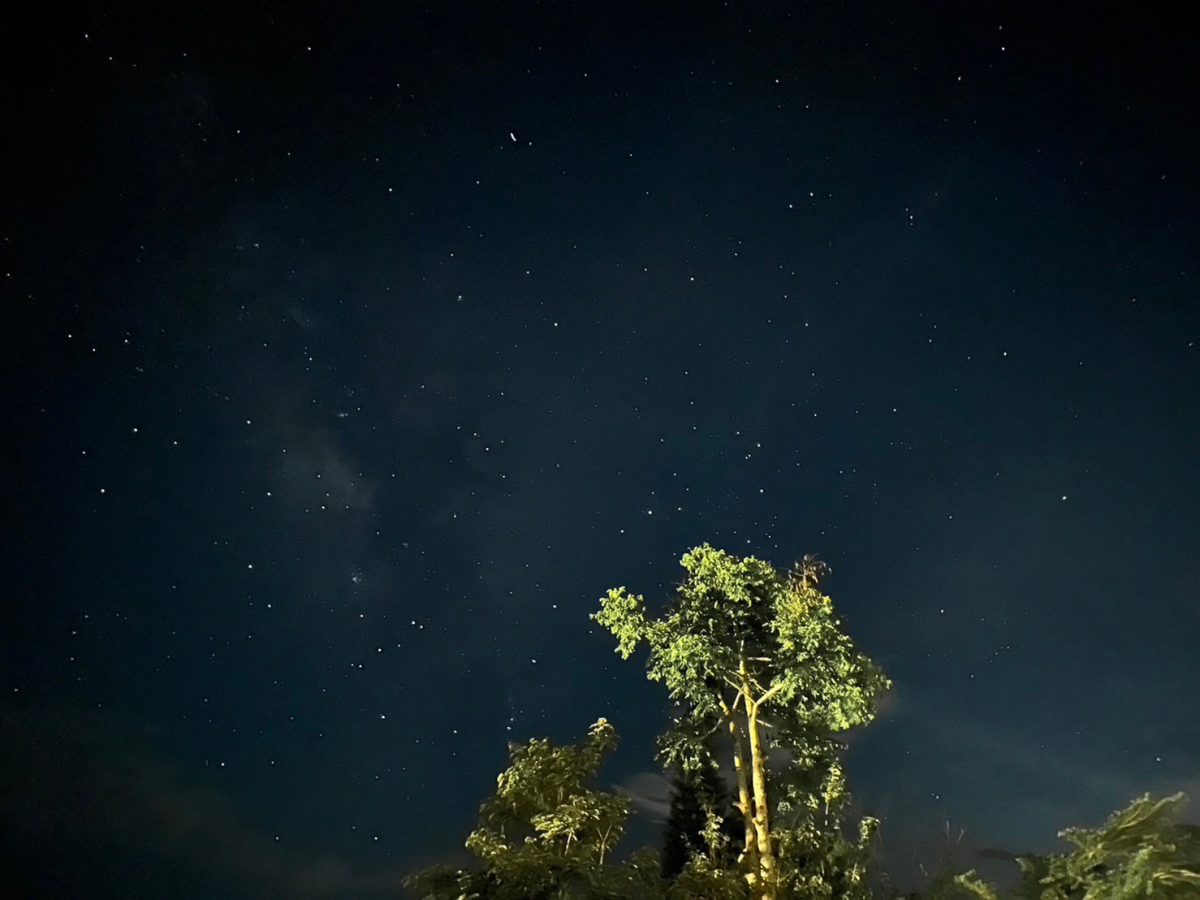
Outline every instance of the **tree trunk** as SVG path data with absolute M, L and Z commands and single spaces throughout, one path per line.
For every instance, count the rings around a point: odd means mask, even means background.
M 734 749 L 734 765 L 737 781 L 739 798 L 736 806 L 742 812 L 745 828 L 745 844 L 741 858 L 753 871 L 758 868 L 757 859 L 756 834 L 753 822 L 753 810 L 740 730 L 736 714 L 731 710 L 729 716 L 729 727 Z
M 758 710 L 757 704 L 747 702 L 747 719 L 752 768 L 754 800 L 754 824 L 759 861 L 759 873 L 758 896 L 764 900 L 774 900 L 777 886 L 776 863 L 770 834 L 768 797 L 767 792 L 765 750 L 761 742 L 757 718 Z

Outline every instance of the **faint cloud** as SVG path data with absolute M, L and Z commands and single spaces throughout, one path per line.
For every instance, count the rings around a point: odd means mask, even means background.
M 324 506 L 332 510 L 369 510 L 373 508 L 377 484 L 357 468 L 346 450 L 334 435 L 327 430 L 317 429 L 306 433 L 296 432 L 298 442 L 291 445 L 281 457 L 283 461 L 280 474 L 290 492 L 299 500 Z
M 1090 764 L 1055 756 L 1042 747 L 1033 745 L 1029 739 L 1001 732 L 992 724 L 985 728 L 964 717 L 948 717 L 928 723 L 927 727 L 946 745 L 956 748 L 974 766 L 1005 767 L 1019 771 L 1028 777 L 1031 788 L 1040 783 L 1049 787 L 1079 791 L 1107 802 L 1125 802 L 1140 793 L 1139 786 L 1122 773 L 1102 771 Z
M 288 315 L 291 320 L 307 333 L 313 330 L 315 323 L 314 317 L 312 313 L 305 309 L 293 304 L 288 309 Z
M 622 783 L 614 785 L 615 791 L 628 797 L 636 808 L 642 812 L 655 824 L 666 822 L 670 809 L 671 787 L 669 780 L 659 773 L 651 772 L 639 772 L 631 776 Z

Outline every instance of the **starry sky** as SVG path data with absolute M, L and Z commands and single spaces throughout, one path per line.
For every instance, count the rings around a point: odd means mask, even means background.
M 947 857 L 971 867 L 991 849 L 1050 850 L 1059 827 L 1095 822 L 1142 791 L 1200 790 L 1197 675 L 1200 509 L 1200 132 L 1196 54 L 1182 21 L 1152 4 L 687 4 L 480 3 L 332 5 L 261 3 L 41 11 L 2 34 L 0 280 L 4 306 L 3 610 L 0 625 L 2 879 L 8 896 L 387 897 L 412 868 L 454 856 L 514 739 L 576 740 L 599 715 L 611 718 L 624 739 L 604 778 L 638 797 L 637 837 L 653 842 L 662 795 L 652 748 L 665 716 L 663 694 L 587 618 L 606 589 L 622 584 L 658 603 L 680 578 L 679 556 L 702 541 L 784 565 L 815 551 L 833 567 L 828 586 L 854 639 L 896 682 L 877 722 L 848 741 L 857 810 L 883 817 L 882 857 L 901 882 Z

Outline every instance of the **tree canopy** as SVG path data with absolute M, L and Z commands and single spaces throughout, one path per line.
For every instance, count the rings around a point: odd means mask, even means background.
M 628 798 L 590 787 L 606 757 L 618 746 L 614 727 L 604 718 L 593 724 L 581 746 L 556 746 L 544 738 L 509 745 L 510 766 L 498 777 L 496 793 L 481 805 L 479 824 L 466 840 L 466 846 L 483 865 L 473 868 L 434 867 L 409 877 L 405 885 L 425 900 L 533 900 L 572 897 L 630 897 L 643 869 L 656 878 L 652 861 L 623 866 L 608 865 L 610 854 L 623 835 L 630 809 Z
M 891 683 L 842 630 L 831 600 L 818 587 L 828 568 L 810 556 L 785 573 L 754 557 L 739 558 L 704 543 L 685 554 L 680 562 L 687 574 L 662 616 L 649 615 L 644 597 L 621 587 L 609 590 L 594 618 L 616 637 L 618 654 L 628 659 L 642 643 L 648 647 L 647 678 L 664 684 L 671 700 L 687 714 L 676 716 L 660 743 L 662 761 L 688 771 L 710 763 L 710 735 L 726 730 L 738 792 L 736 806 L 743 818 L 743 844 L 739 862 L 756 896 L 773 899 L 786 886 L 812 894 L 846 892 L 863 883 L 849 846 L 839 840 L 841 819 L 849 800 L 834 734 L 871 722 L 878 697 Z M 875 823 L 865 820 L 860 831 L 860 845 L 869 840 Z M 780 853 L 785 853 L 789 864 L 780 869 Z

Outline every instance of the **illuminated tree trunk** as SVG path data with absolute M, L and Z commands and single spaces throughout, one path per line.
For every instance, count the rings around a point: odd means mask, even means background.
M 735 716 L 730 715 L 729 726 L 734 748 L 734 766 L 738 785 L 739 799 L 736 805 L 743 816 L 745 831 L 745 842 L 742 858 L 755 868 L 757 863 L 756 831 L 753 822 L 753 809 L 743 750 L 743 744 L 738 722 Z
M 776 865 L 769 825 L 769 806 L 767 793 L 765 749 L 762 745 L 757 718 L 758 710 L 757 704 L 747 701 L 747 717 L 752 769 L 754 800 L 754 815 L 753 820 L 759 857 L 757 894 L 763 900 L 774 900 L 777 886 Z

